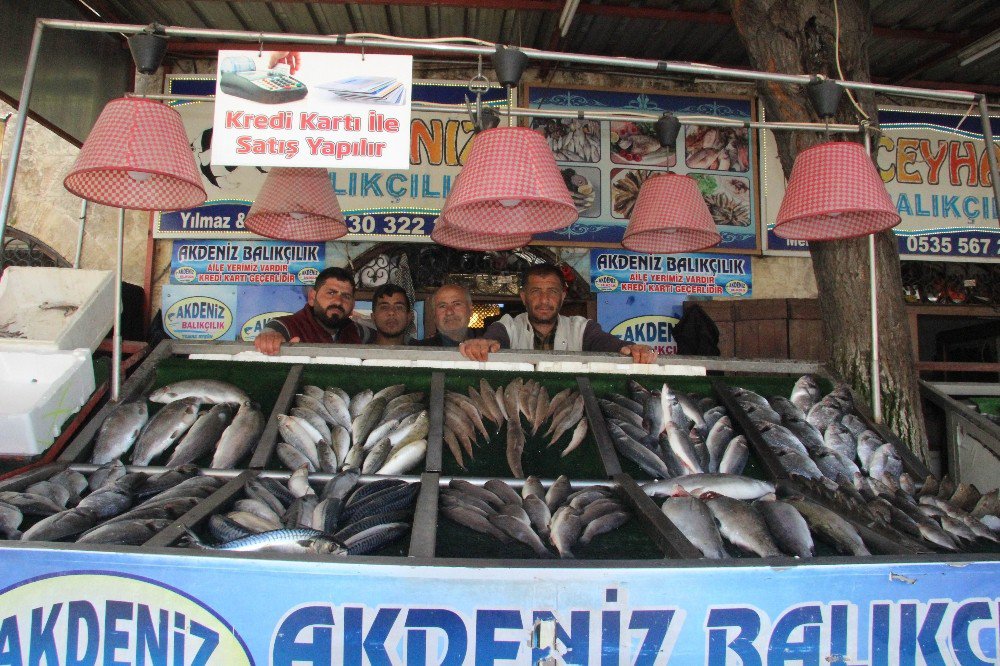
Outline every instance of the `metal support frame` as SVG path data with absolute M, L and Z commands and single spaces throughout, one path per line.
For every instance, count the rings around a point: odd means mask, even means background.
M 231 40 L 261 43 L 266 42 L 380 48 L 410 52 L 430 52 L 477 56 L 491 56 L 497 45 L 478 41 L 474 43 L 449 43 L 400 39 L 387 36 L 312 35 L 187 28 L 170 26 L 163 29 L 164 36 L 203 39 L 217 41 Z M 767 81 L 788 84 L 806 85 L 824 79 L 821 75 L 785 74 L 711 66 L 705 64 L 619 57 L 596 56 L 523 48 L 522 52 L 530 59 L 700 76 L 741 81 Z M 0 244 L 4 237 L 9 216 L 12 195 L 44 29 L 48 28 L 130 35 L 143 32 L 148 26 L 140 25 L 100 23 L 54 19 L 37 19 L 35 25 L 19 102 L 17 119 L 0 202 Z M 836 80 L 843 88 L 910 97 L 979 105 L 995 196 L 1000 202 L 1000 181 L 985 96 L 963 91 L 943 91 L 840 80 Z M 124 234 L 124 210 L 119 215 L 119 242 L 116 281 L 116 308 L 111 399 L 117 401 L 120 385 L 121 270 Z M 877 340 L 874 299 L 874 240 L 869 240 L 872 260 L 873 356 L 873 381 L 877 366 Z M 813 129 L 807 124 L 785 123 L 781 129 Z M 877 420 L 881 418 L 881 406 L 874 403 L 877 392 L 873 385 L 873 402 Z M 748 127 L 769 126 L 761 123 L 739 123 Z M 868 146 L 869 138 L 866 132 L 865 141 Z M 546 115 L 536 112 L 529 115 Z
M 883 418 L 880 385 L 880 362 L 877 293 L 877 275 L 875 234 L 868 234 L 870 303 L 871 339 L 872 350 L 871 355 L 870 379 L 871 385 L 871 398 L 873 417 L 876 423 L 882 423 Z M 871 139 L 869 131 L 864 131 L 864 144 L 866 152 L 870 155 L 871 151 Z

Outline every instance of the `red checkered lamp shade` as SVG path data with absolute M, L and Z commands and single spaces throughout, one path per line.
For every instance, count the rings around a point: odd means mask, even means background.
M 448 224 L 463 230 L 476 233 L 528 235 L 565 228 L 579 217 L 577 211 L 547 142 L 541 134 L 528 128 L 500 127 L 481 132 L 475 137 L 466 163 L 447 200 Z
M 96 203 L 134 210 L 177 210 L 191 208 L 204 203 L 206 195 L 180 115 L 176 110 L 160 102 L 139 98 L 121 98 L 110 101 L 104 108 L 64 181 L 64 187 L 77 196 Z
M 271 169 L 246 219 L 245 228 L 253 233 L 275 239 L 295 241 L 327 241 L 339 238 L 348 232 L 341 209 L 327 171 L 320 168 L 286 168 Z
M 862 145 L 851 142 L 827 142 L 804 150 L 797 156 L 776 221 L 774 232 L 780 237 L 794 240 L 821 241 L 854 238 L 889 229 L 900 223 L 901 219 L 869 155 Z
M 443 210 L 439 216 L 430 237 L 438 244 L 462 250 L 489 251 L 509 250 L 522 247 L 532 241 L 532 235 L 528 233 L 513 234 L 487 233 L 483 231 L 470 231 L 456 226 L 448 221 Z
M 649 177 L 642 185 L 621 244 L 628 249 L 641 252 L 666 254 L 698 251 L 718 244 L 721 240 L 712 216 L 694 180 L 687 176 L 670 173 L 665 173 Z

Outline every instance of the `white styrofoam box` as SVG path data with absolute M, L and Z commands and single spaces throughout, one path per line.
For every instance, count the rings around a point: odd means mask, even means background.
M 64 423 L 87 401 L 95 389 L 95 380 L 90 350 L 84 349 L 67 351 L 55 350 L 18 350 L 0 349 L 0 449 L 0 455 L 29 456 L 39 454 L 49 447 L 60 432 Z
M 112 327 L 115 315 L 114 302 L 114 274 L 109 271 L 64 268 L 11 266 L 6 269 L 0 279 L 0 348 L 67 349 L 87 348 L 93 353 Z

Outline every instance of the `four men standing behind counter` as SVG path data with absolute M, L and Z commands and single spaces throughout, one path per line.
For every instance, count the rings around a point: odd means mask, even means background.
M 390 284 L 382 285 L 373 294 L 372 318 L 375 331 L 359 326 L 349 319 L 354 307 L 353 276 L 344 268 L 329 268 L 321 272 L 307 296 L 307 305 L 296 314 L 272 319 L 254 341 L 256 349 L 266 354 L 278 354 L 283 342 L 328 343 L 370 343 L 388 345 L 413 344 L 423 346 L 457 347 L 465 357 L 479 361 L 487 360 L 490 353 L 503 348 L 572 351 L 618 352 L 640 363 L 655 363 L 656 353 L 646 345 L 629 344 L 603 331 L 597 323 L 580 316 L 565 316 L 559 313 L 567 292 L 562 273 L 557 267 L 547 264 L 530 266 L 522 275 L 520 297 L 527 311 L 514 317 L 506 315 L 489 326 L 480 338 L 468 326 L 472 312 L 472 299 L 465 288 L 455 284 L 445 284 L 436 291 L 430 301 L 437 329 L 436 334 L 422 341 L 409 341 L 407 331 L 413 320 L 412 305 L 402 287 Z

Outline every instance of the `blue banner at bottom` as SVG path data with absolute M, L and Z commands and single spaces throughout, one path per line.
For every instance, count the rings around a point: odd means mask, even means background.
M 992 664 L 998 659 L 1000 563 L 993 561 L 840 564 L 827 559 L 818 564 L 783 562 L 781 566 L 701 566 L 579 567 L 425 566 L 401 559 L 384 564 L 349 562 L 298 562 L 246 557 L 181 556 L 7 547 L 0 550 L 0 663 L 149 664 L 535 664 L 549 656 L 569 664 L 868 664 Z M 551 629 L 548 640 L 530 640 L 536 625 Z

